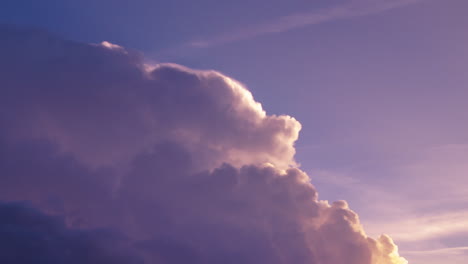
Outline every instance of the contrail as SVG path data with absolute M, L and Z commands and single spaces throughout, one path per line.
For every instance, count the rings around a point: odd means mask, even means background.
M 221 45 L 249 39 L 259 36 L 269 34 L 280 33 L 307 26 L 320 24 L 333 21 L 346 19 L 374 14 L 401 7 L 428 0 L 349 0 L 341 5 L 312 10 L 312 11 L 287 15 L 276 19 L 253 25 L 247 27 L 239 28 L 206 38 L 202 38 L 188 41 L 180 45 L 153 53 L 156 57 L 163 58 L 163 57 L 184 56 L 192 53 L 199 49 L 209 48 Z
M 315 10 L 308 12 L 292 14 L 274 20 L 259 24 L 250 26 L 247 28 L 241 28 L 225 33 L 213 36 L 209 38 L 191 41 L 185 44 L 187 46 L 204 48 L 238 41 L 248 39 L 262 35 L 276 33 L 280 33 L 307 26 L 319 24 L 327 22 L 374 14 L 423 1 L 425 0 L 354 0 L 342 5 Z

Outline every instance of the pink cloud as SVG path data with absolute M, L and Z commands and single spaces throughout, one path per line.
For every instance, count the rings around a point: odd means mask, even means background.
M 145 65 L 142 56 L 113 45 L 91 45 L 62 40 L 42 32 L 1 26 L 0 31 L 0 85 L 4 87 L 0 105 L 0 125 L 6 128 L 0 132 L 0 171 L 1 175 L 0 200 L 28 200 L 48 213 L 63 215 L 70 229 L 111 228 L 128 237 L 129 251 L 136 252 L 148 263 L 237 263 L 402 264 L 408 262 L 398 255 L 397 247 L 388 235 L 373 239 L 366 235 L 355 212 L 349 209 L 345 201 L 330 203 L 318 200 L 318 195 L 307 174 L 296 167 L 294 145 L 301 127 L 299 122 L 288 116 L 268 115 L 242 84 L 218 72 L 194 70 L 173 64 Z

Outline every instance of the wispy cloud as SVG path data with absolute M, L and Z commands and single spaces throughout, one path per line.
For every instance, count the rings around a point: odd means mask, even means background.
M 285 32 L 299 28 L 334 21 L 375 14 L 389 10 L 429 0 L 344 0 L 343 4 L 313 10 L 306 12 L 290 14 L 271 20 L 260 23 L 225 31 L 216 35 L 189 40 L 184 43 L 169 48 L 147 53 L 151 57 L 157 58 L 156 61 L 163 61 L 175 57 L 185 56 L 190 54 L 197 50 L 236 42 L 253 38 L 264 35 Z
M 299 13 L 288 15 L 269 21 L 247 27 L 240 28 L 204 39 L 194 40 L 187 43 L 186 46 L 201 48 L 205 48 L 222 44 L 230 43 L 267 34 L 284 32 L 298 28 L 338 20 L 345 19 L 379 13 L 388 10 L 420 2 L 425 0 L 350 0 L 343 4 L 336 6 L 318 9 L 307 12 Z
M 317 183 L 322 186 L 331 186 L 342 192 L 347 192 L 347 197 L 353 197 L 353 206 L 357 202 L 366 205 L 359 208 L 366 211 L 359 214 L 366 216 L 363 221 L 367 233 L 371 236 L 376 236 L 383 231 L 391 236 L 399 245 L 402 255 L 412 263 L 436 264 L 440 263 L 465 264 L 468 257 L 468 249 L 466 245 L 466 239 L 468 232 L 468 210 L 466 210 L 468 192 L 466 192 L 468 167 L 466 163 L 468 156 L 468 144 L 445 144 L 409 150 L 410 155 L 401 159 L 401 155 L 385 166 L 378 167 L 381 172 L 388 172 L 389 176 L 383 185 L 381 180 L 376 184 L 368 179 L 381 177 L 373 174 L 372 165 L 363 163 L 350 168 L 325 170 L 314 169 L 310 171 L 313 183 Z M 455 245 L 460 247 L 451 247 Z
M 419 264 L 417 263 L 432 264 L 446 263 L 455 264 L 465 264 L 468 256 L 468 247 L 450 247 L 446 248 L 439 248 L 430 250 L 414 251 L 403 251 L 402 254 L 410 260 L 410 264 L 411 263 Z
M 463 254 L 468 253 L 468 247 L 454 247 L 452 248 L 441 248 L 432 250 L 414 251 L 403 251 L 407 254 L 420 255 L 429 255 L 445 253 L 446 254 L 452 254 L 459 255 Z
M 461 212 L 450 212 L 434 214 L 430 214 L 425 216 L 415 216 L 406 218 L 399 221 L 394 221 L 387 223 L 379 223 L 378 228 L 384 230 L 392 235 L 393 238 L 398 241 L 411 242 L 421 241 L 447 237 L 468 232 L 467 219 L 468 215 L 468 211 L 463 211 Z M 370 232 L 377 227 L 375 226 L 368 226 Z

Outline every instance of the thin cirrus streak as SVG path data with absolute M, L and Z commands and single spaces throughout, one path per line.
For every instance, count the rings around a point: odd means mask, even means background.
M 380 228 L 385 225 L 385 230 L 392 235 L 392 237 L 399 241 L 412 242 L 429 240 L 468 232 L 468 228 L 466 224 L 466 219 L 468 216 L 468 211 L 463 212 L 456 212 L 440 213 L 437 215 L 431 215 L 413 218 L 389 224 L 381 223 Z M 373 226 L 368 226 L 368 231 L 372 232 Z
M 404 254 L 418 260 L 418 262 L 413 262 L 415 263 L 436 264 L 441 263 L 462 264 L 466 263 L 466 259 L 468 252 L 468 247 L 447 247 L 449 248 L 442 247 L 444 248 L 437 248 L 429 250 L 404 251 Z
M 452 254 L 460 254 L 464 252 L 464 251 L 468 251 L 468 247 L 454 247 L 452 248 L 441 248 L 432 250 L 416 251 L 405 251 L 406 254 L 421 255 L 429 255 L 445 253 Z
M 275 20 L 250 26 L 249 28 L 240 28 L 208 38 L 191 41 L 185 44 L 184 47 L 201 48 L 206 48 L 252 38 L 262 35 L 289 31 L 298 28 L 338 20 L 374 14 L 420 2 L 426 0 L 379 0 L 375 1 L 369 0 L 354 0 L 338 6 L 324 8 L 307 12 L 288 15 Z

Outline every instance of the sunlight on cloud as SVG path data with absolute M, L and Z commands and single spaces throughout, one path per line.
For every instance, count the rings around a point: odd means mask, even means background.
M 9 129 L 0 132 L 0 173 L 5 179 L 0 186 L 0 199 L 7 201 L 28 200 L 36 209 L 30 210 L 14 203 L 3 215 L 22 215 L 25 224 L 41 219 L 36 236 L 48 238 L 52 229 L 64 234 L 57 239 L 72 244 L 76 241 L 84 248 L 90 248 L 97 258 L 107 254 L 102 246 L 110 235 L 102 235 L 101 229 L 112 229 L 122 236 L 122 247 L 128 250 L 129 258 L 115 263 L 132 264 L 143 258 L 148 263 L 240 263 L 249 264 L 262 263 L 279 264 L 290 263 L 407 264 L 406 259 L 398 255 L 398 248 L 390 237 L 383 235 L 376 239 L 367 236 L 356 213 L 350 209 L 345 201 L 329 202 L 318 200 L 318 193 L 307 174 L 297 166 L 294 156 L 296 151 L 294 144 L 299 135 L 300 123 L 288 115 L 268 115 L 244 85 L 221 73 L 211 70 L 195 70 L 175 64 L 162 63 L 150 66 L 140 55 L 113 44 L 92 45 L 53 39 L 61 49 L 48 45 L 50 39 L 0 26 L 0 86 L 5 87 L 8 98 L 0 97 L 0 125 Z M 48 259 L 63 255 L 62 251 L 43 243 L 49 251 L 34 252 L 33 257 Z M 11 236 L 23 243 L 12 245 L 13 257 L 30 242 L 15 231 Z M 83 234 L 84 239 L 69 238 L 68 234 Z M 64 217 L 48 218 L 43 212 L 53 213 Z M 0 253 L 0 262 L 11 263 L 7 260 Z

